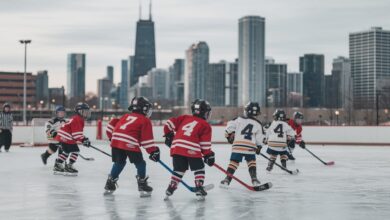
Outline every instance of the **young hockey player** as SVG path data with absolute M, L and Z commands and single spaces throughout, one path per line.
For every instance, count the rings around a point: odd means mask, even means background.
M 288 142 L 289 154 L 288 153 L 289 160 L 295 160 L 295 157 L 293 156 L 293 152 L 295 148 L 296 143 L 297 144 L 302 148 L 304 149 L 305 147 L 305 143 L 302 139 L 302 124 L 304 117 L 302 113 L 300 112 L 295 112 L 294 111 L 293 118 L 288 120 L 288 123 L 292 129 L 296 132 L 295 138 Z
M 126 164 L 126 159 L 128 158 L 130 162 L 134 164 L 137 170 L 137 176 L 138 190 L 140 193 L 141 197 L 145 197 L 150 196 L 153 189 L 152 187 L 148 186 L 146 172 L 146 163 L 143 157 L 140 147 L 144 148 L 149 154 L 149 158 L 157 163 L 160 158 L 160 153 L 159 148 L 155 145 L 150 117 L 152 113 L 152 105 L 145 97 L 135 97 L 132 100 L 128 109 L 131 114 L 126 114 L 119 119 L 112 119 L 107 128 L 107 135 L 111 141 L 112 157 L 113 165 L 105 186 L 106 193 L 111 193 L 115 191 L 117 187 L 117 183 L 119 176 Z
M 60 143 L 53 139 L 57 136 L 57 132 L 62 125 L 66 122 L 64 118 L 65 116 L 65 108 L 62 106 L 57 106 L 55 110 L 55 114 L 56 116 L 46 122 L 45 127 L 46 136 L 48 140 L 49 144 L 49 145 L 46 151 L 42 154 L 41 155 L 42 162 L 46 165 L 47 164 L 47 160 L 51 155 L 55 153 L 60 146 Z M 59 154 L 61 154 L 63 150 L 59 149 Z
M 243 158 L 247 161 L 249 173 L 252 181 L 253 186 L 259 186 L 261 182 L 257 179 L 256 162 L 256 158 L 255 153 L 259 154 L 264 143 L 265 135 L 261 122 L 255 118 L 261 113 L 259 104 L 256 102 L 249 102 L 244 109 L 244 115 L 240 117 L 234 119 L 228 122 L 225 135 L 229 143 L 232 144 L 232 153 L 230 158 L 230 162 L 228 166 L 227 172 L 233 175 Z M 230 184 L 232 178 L 226 175 L 226 178 L 221 181 L 221 186 L 226 187 Z
M 286 168 L 286 164 L 288 157 L 287 142 L 293 139 L 295 135 L 294 130 L 285 122 L 286 116 L 285 112 L 281 109 L 277 109 L 273 115 L 274 120 L 269 127 L 266 132 L 266 139 L 268 146 L 267 152 L 270 156 L 271 161 L 270 161 L 266 170 L 271 171 L 273 167 L 278 155 L 280 155 L 281 165 Z
M 84 124 L 84 120 L 90 117 L 90 107 L 85 103 L 79 102 L 75 107 L 75 114 L 67 123 L 63 124 L 57 132 L 56 140 L 60 142 L 62 149 L 62 153 L 58 157 L 54 166 L 54 174 L 62 174 L 69 175 L 73 176 L 78 174 L 78 170 L 77 170 L 72 166 L 77 160 L 79 152 L 79 148 L 77 144 L 81 142 L 84 146 L 89 147 L 90 143 L 89 139 L 83 135 Z M 69 156 L 70 156 L 68 164 L 66 162 Z M 65 161 L 65 166 L 63 165 Z
M 171 181 L 166 191 L 166 196 L 171 196 L 177 188 L 178 184 L 181 180 L 184 174 L 189 167 L 194 172 L 195 178 L 196 194 L 199 200 L 204 198 L 207 194 L 207 193 L 203 187 L 205 177 L 204 162 L 212 167 L 215 161 L 214 153 L 211 149 L 211 141 L 212 129 L 207 120 L 211 114 L 211 106 L 207 101 L 200 99 L 196 99 L 191 105 L 192 115 L 183 115 L 176 118 L 170 118 L 166 123 L 164 127 L 164 133 L 166 138 L 165 143 L 171 147 L 170 152 L 173 162 L 173 169 L 175 173 L 171 178 Z M 202 157 L 205 159 L 203 163 Z

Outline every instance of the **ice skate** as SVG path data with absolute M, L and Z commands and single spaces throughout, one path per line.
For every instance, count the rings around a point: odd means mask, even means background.
M 78 174 L 78 170 L 73 167 L 73 164 L 66 164 L 64 170 L 64 175 L 69 176 L 77 176 Z
M 174 192 L 177 188 L 177 183 L 172 181 L 171 182 L 168 187 L 166 191 L 166 198 L 165 196 L 164 200 L 168 200 L 169 197 L 173 195 Z
M 265 169 L 269 172 L 271 172 L 271 171 L 273 168 L 275 162 L 274 161 L 270 161 L 268 164 L 267 168 Z
M 56 175 L 64 175 L 64 167 L 63 163 L 60 163 L 56 162 L 53 169 L 53 174 Z
M 220 187 L 223 188 L 229 188 L 230 182 L 231 182 L 231 178 L 227 177 L 220 182 Z
M 291 152 L 289 155 L 288 153 L 288 159 L 294 161 L 295 159 L 295 158 L 292 154 Z
M 104 189 L 105 189 L 105 193 L 103 194 L 107 195 L 112 194 L 116 189 L 117 187 L 118 189 L 118 183 L 117 185 L 118 178 L 113 179 L 111 176 L 112 175 L 109 175 Z
M 136 176 L 138 185 L 138 190 L 140 193 L 140 195 L 141 199 L 143 197 L 150 197 L 153 190 L 153 188 L 149 186 L 148 185 L 147 181 L 149 177 L 144 177 L 146 178 L 142 179 L 138 176 Z
M 42 153 L 44 154 L 41 154 L 41 158 L 44 165 L 48 164 L 47 163 L 48 156 L 47 158 L 46 153 Z
M 196 188 L 196 192 L 197 200 L 200 201 L 204 201 L 207 194 L 207 193 L 203 187 L 204 186 L 197 186 Z
M 253 178 L 252 181 L 252 183 L 253 187 L 257 187 L 261 185 L 261 183 L 257 178 Z

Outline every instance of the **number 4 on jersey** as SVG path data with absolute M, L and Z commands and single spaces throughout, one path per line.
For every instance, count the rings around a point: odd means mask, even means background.
M 183 132 L 184 130 L 184 135 L 189 136 L 191 136 L 191 134 L 193 131 L 193 130 L 198 123 L 197 121 L 193 121 L 193 122 L 187 124 L 182 127 Z
M 283 130 L 283 126 L 284 125 L 281 124 L 277 125 L 277 126 L 274 130 L 274 132 L 278 134 L 278 137 L 282 138 L 284 133 Z
M 126 121 L 129 121 L 127 122 L 121 126 L 120 125 L 120 129 L 125 130 L 128 125 L 134 123 L 137 118 L 137 117 L 132 116 L 128 116 L 126 119 Z
M 248 124 L 241 132 L 242 135 L 244 135 L 244 138 L 248 140 L 252 140 L 252 134 L 253 136 L 252 129 L 253 131 L 253 126 L 252 124 Z

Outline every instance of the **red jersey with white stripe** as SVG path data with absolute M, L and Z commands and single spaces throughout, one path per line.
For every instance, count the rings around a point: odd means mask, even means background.
M 66 123 L 62 125 L 60 129 L 57 131 L 57 135 L 55 138 L 57 141 L 68 144 L 77 144 L 77 142 L 82 142 L 82 140 L 86 137 L 83 135 L 84 123 L 84 118 L 77 114 L 76 114 Z
M 290 127 L 294 129 L 296 133 L 295 139 L 297 144 L 300 144 L 302 140 L 302 125 L 295 123 L 293 119 L 289 119 L 288 123 L 290 126 Z
M 195 116 L 189 115 L 183 115 L 176 118 L 170 118 L 166 123 L 164 127 L 164 133 L 166 134 L 172 131 L 176 133 L 175 134 L 171 148 L 171 155 L 180 155 L 188 157 L 196 158 L 200 158 L 204 155 L 207 155 L 211 153 L 211 141 L 212 131 L 211 127 L 206 120 Z
M 115 127 L 115 126 L 119 121 L 119 119 L 117 118 L 113 118 L 113 120 L 112 118 L 107 126 L 106 130 L 106 134 L 109 139 L 110 141 L 112 137 L 113 130 Z
M 112 120 L 109 124 L 114 127 L 112 132 L 111 143 L 111 147 L 135 152 L 141 152 L 140 147 L 143 147 L 149 154 L 154 151 L 158 149 L 155 144 L 154 141 L 152 126 L 150 119 L 142 114 L 136 113 L 132 113 L 123 115 L 116 123 Z

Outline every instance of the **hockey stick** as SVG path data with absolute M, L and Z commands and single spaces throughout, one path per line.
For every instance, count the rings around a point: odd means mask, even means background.
M 112 156 L 104 151 L 100 150 L 100 149 L 91 145 L 88 147 L 90 147 L 106 155 L 110 157 L 112 157 Z
M 279 166 L 278 167 L 292 175 L 295 175 L 299 173 L 299 170 L 297 169 L 292 171 L 287 169 L 287 168 L 284 167 L 277 163 L 275 162 L 277 161 L 273 161 L 275 165 Z M 272 160 L 265 155 L 261 153 L 260 154 L 261 156 L 270 161 Z
M 316 158 L 325 165 L 326 165 L 330 166 L 335 164 L 335 162 L 334 161 L 326 162 L 322 160 L 308 149 L 306 148 L 308 147 L 303 148 L 313 156 Z
M 215 167 L 224 173 L 228 176 L 235 180 L 248 189 L 252 191 L 262 191 L 268 189 L 272 187 L 272 183 L 269 182 L 261 185 L 260 186 L 256 186 L 254 187 L 247 184 L 242 181 L 233 175 L 229 173 L 220 166 L 217 164 L 215 162 L 213 166 Z
M 83 155 L 79 154 L 79 156 L 83 159 L 87 161 L 93 161 L 96 160 L 92 157 L 84 157 Z
M 171 174 L 176 175 L 176 174 L 170 167 L 160 160 L 158 162 L 166 169 L 171 173 Z M 187 183 L 182 180 L 180 182 L 190 191 L 195 193 L 196 192 L 196 188 L 194 187 L 189 186 Z M 204 187 L 206 191 L 211 189 L 215 186 L 212 184 L 208 185 L 205 185 Z

